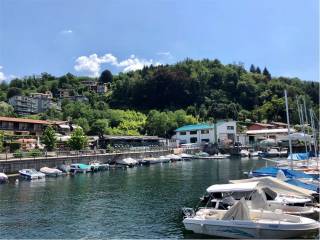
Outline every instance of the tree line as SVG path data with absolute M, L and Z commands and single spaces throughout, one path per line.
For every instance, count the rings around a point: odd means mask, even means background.
M 272 77 L 268 69 L 252 65 L 247 71 L 242 64 L 223 64 L 218 60 L 197 60 L 187 59 L 172 65 L 150 66 L 139 70 L 126 73 L 120 73 L 114 76 L 107 70 L 102 73 L 99 79 L 75 76 L 69 73 L 60 77 L 56 77 L 46 73 L 36 76 L 30 76 L 19 79 L 14 79 L 8 83 L 4 82 L 0 83 L 0 110 L 3 116 L 16 116 L 11 106 L 5 102 L 14 95 L 28 95 L 33 92 L 40 92 L 51 91 L 55 99 L 59 99 L 59 90 L 68 89 L 71 95 L 82 95 L 87 97 L 88 101 L 77 102 L 64 99 L 61 105 L 62 111 L 51 109 L 44 113 L 27 117 L 54 120 L 68 120 L 81 126 L 86 134 L 101 135 L 105 134 L 118 135 L 134 135 L 145 134 L 169 137 L 174 133 L 174 129 L 182 125 L 200 122 L 214 122 L 219 119 L 233 119 L 241 121 L 286 121 L 285 108 L 283 93 L 284 89 L 288 89 L 290 113 L 294 124 L 300 123 L 295 104 L 297 96 L 304 96 L 308 107 L 312 106 L 317 116 L 319 112 L 319 83 L 312 81 L 303 81 L 297 78 L 277 77 Z M 83 82 L 90 80 L 108 83 L 109 91 L 105 94 L 100 94 L 90 91 Z

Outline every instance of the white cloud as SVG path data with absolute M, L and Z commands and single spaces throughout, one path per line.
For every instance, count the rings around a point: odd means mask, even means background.
M 0 82 L 6 80 L 7 78 L 3 72 L 3 70 L 2 72 L 3 66 L 0 66 Z
M 164 51 L 162 52 L 157 52 L 157 56 L 158 55 L 165 58 L 172 59 L 173 57 L 173 55 L 168 51 Z
M 74 32 L 72 30 L 68 29 L 60 31 L 61 34 L 71 34 Z
M 171 56 L 171 54 L 168 50 L 167 52 L 157 52 L 157 55 L 167 56 Z
M 96 77 L 99 75 L 101 69 L 101 65 L 104 64 L 109 64 L 116 67 L 120 68 L 122 71 L 126 72 L 141 69 L 145 66 L 150 66 L 151 64 L 155 65 L 159 65 L 160 63 L 159 62 L 155 62 L 151 59 L 149 60 L 141 59 L 132 54 L 129 58 L 122 61 L 118 61 L 117 57 L 116 57 L 110 53 L 104 55 L 99 57 L 97 54 L 92 54 L 88 56 L 81 56 L 76 59 L 74 69 L 77 71 L 85 71 L 89 72 L 91 76 Z
M 3 70 L 3 66 L 0 66 L 0 82 L 5 81 L 9 81 L 15 78 L 19 78 L 17 76 L 10 74 L 11 75 L 7 75 L 3 72 L 2 68 Z

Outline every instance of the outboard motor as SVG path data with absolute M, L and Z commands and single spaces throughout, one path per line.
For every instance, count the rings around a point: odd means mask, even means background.
M 183 215 L 185 218 L 190 217 L 194 217 L 195 216 L 195 212 L 193 208 L 182 208 L 182 211 Z

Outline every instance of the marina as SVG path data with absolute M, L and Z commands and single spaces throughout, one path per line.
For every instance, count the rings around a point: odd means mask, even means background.
M 114 238 L 198 238 L 203 236 L 185 230 L 182 222 L 183 218 L 181 212 L 183 207 L 196 205 L 200 197 L 209 185 L 220 183 L 226 183 L 232 179 L 240 179 L 248 177 L 243 173 L 253 168 L 265 166 L 266 162 L 262 160 L 232 158 L 221 160 L 203 160 L 181 161 L 122 169 L 112 169 L 91 174 L 80 174 L 54 178 L 48 178 L 44 181 L 20 181 L 17 185 L 12 178 L 9 184 L 0 184 L 0 230 L 3 238 Z M 126 226 L 119 228 L 119 224 Z

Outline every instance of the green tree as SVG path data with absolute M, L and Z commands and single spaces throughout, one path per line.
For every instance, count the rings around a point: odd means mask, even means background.
M 266 66 L 263 70 L 263 75 L 269 80 L 271 80 L 271 75 L 267 69 Z
M 76 128 L 71 135 L 71 137 L 68 142 L 69 147 L 73 150 L 81 150 L 85 148 L 87 146 L 88 140 L 87 136 L 84 133 L 82 129 L 83 128 Z
M 261 71 L 259 67 L 256 68 L 256 73 L 261 74 Z
M 99 82 L 104 83 L 112 83 L 113 79 L 113 77 L 112 73 L 108 70 L 106 70 L 108 69 L 104 70 L 101 74 L 99 78 Z
M 248 70 L 252 73 L 256 73 L 256 69 L 254 65 L 252 64 L 251 63 L 250 70 Z
M 92 124 L 91 129 L 91 134 L 97 135 L 99 136 L 103 136 L 103 134 L 104 134 L 108 131 L 109 123 L 107 119 L 99 119 L 97 120 Z
M 17 95 L 21 95 L 22 94 L 22 90 L 20 88 L 12 87 L 8 89 L 7 94 L 7 99 L 11 98 L 12 97 Z
M 55 148 L 57 140 L 56 135 L 56 133 L 53 127 L 49 126 L 44 130 L 42 138 L 42 142 L 46 145 L 47 150 L 51 151 Z
M 0 115 L 3 116 L 14 116 L 14 108 L 9 104 L 5 102 L 0 102 L 0 113 L 1 113 Z

